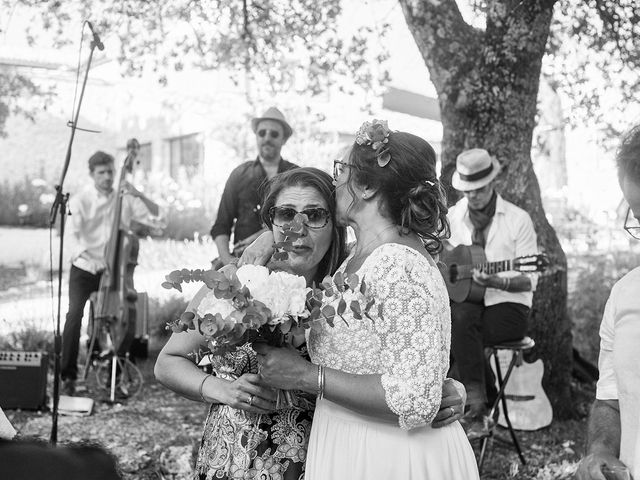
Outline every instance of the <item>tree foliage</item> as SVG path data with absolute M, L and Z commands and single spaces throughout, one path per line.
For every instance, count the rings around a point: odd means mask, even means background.
M 93 19 L 95 28 L 106 37 L 114 35 L 119 39 L 119 59 L 124 75 L 138 75 L 144 72 L 154 72 L 160 82 L 166 82 L 168 71 L 195 67 L 204 70 L 223 68 L 234 74 L 235 81 L 257 80 L 267 82 L 271 94 L 282 92 L 302 92 L 315 94 L 326 91 L 329 86 L 346 78 L 358 85 L 368 88 L 379 85 L 387 72 L 371 70 L 368 43 L 375 26 L 361 28 L 346 37 L 338 32 L 342 9 L 340 0 L 240 0 L 231 2 L 227 0 L 157 0 L 145 2 L 104 0 L 97 2 L 91 0 L 51 1 L 44 6 L 32 0 L 19 0 L 22 4 L 31 5 L 35 20 L 26 33 L 31 43 L 37 43 L 43 29 L 53 35 L 56 45 L 68 44 L 72 39 L 63 34 L 69 26 L 85 19 Z M 377 63 L 383 63 L 387 52 L 377 52 Z M 11 0 L 1 0 L 5 7 Z
M 542 71 L 552 79 L 564 98 L 570 99 L 570 113 L 567 120 L 574 127 L 586 127 L 597 132 L 597 140 L 609 150 L 616 145 L 620 136 L 640 114 L 637 100 L 640 93 L 640 77 L 637 73 L 640 66 L 640 4 L 635 0 L 592 0 L 577 2 L 562 0 L 557 4 Z
M 50 89 L 44 88 L 36 84 L 27 76 L 12 69 L 0 69 L 0 137 L 6 136 L 5 127 L 7 119 L 10 115 L 21 114 L 32 120 L 38 109 L 46 108 L 50 101 L 52 93 Z

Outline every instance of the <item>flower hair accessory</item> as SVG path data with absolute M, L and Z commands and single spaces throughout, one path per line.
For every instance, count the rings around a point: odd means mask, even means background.
M 375 152 L 379 167 L 383 167 L 387 165 L 391 159 L 391 156 L 387 145 L 389 136 L 391 132 L 389 128 L 387 120 L 379 120 L 375 119 L 371 122 L 364 122 L 356 134 L 355 142 L 359 145 L 370 145 Z

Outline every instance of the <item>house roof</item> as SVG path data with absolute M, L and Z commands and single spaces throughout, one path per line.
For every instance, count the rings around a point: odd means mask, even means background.
M 437 99 L 405 90 L 393 87 L 389 87 L 387 91 L 383 96 L 383 108 L 389 110 L 435 121 L 440 121 L 440 114 L 439 105 Z

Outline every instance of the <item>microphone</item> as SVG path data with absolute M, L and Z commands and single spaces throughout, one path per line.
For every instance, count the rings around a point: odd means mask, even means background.
M 93 41 L 95 45 L 100 51 L 104 51 L 104 46 L 99 37 L 95 31 L 90 21 L 87 20 L 86 22 L 90 29 L 93 36 Z

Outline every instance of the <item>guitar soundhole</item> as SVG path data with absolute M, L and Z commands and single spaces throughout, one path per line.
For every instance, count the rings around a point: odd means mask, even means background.
M 449 270 L 450 278 L 450 282 L 452 283 L 456 283 L 458 279 L 458 269 L 457 265 L 453 264 L 455 265 L 451 265 Z

